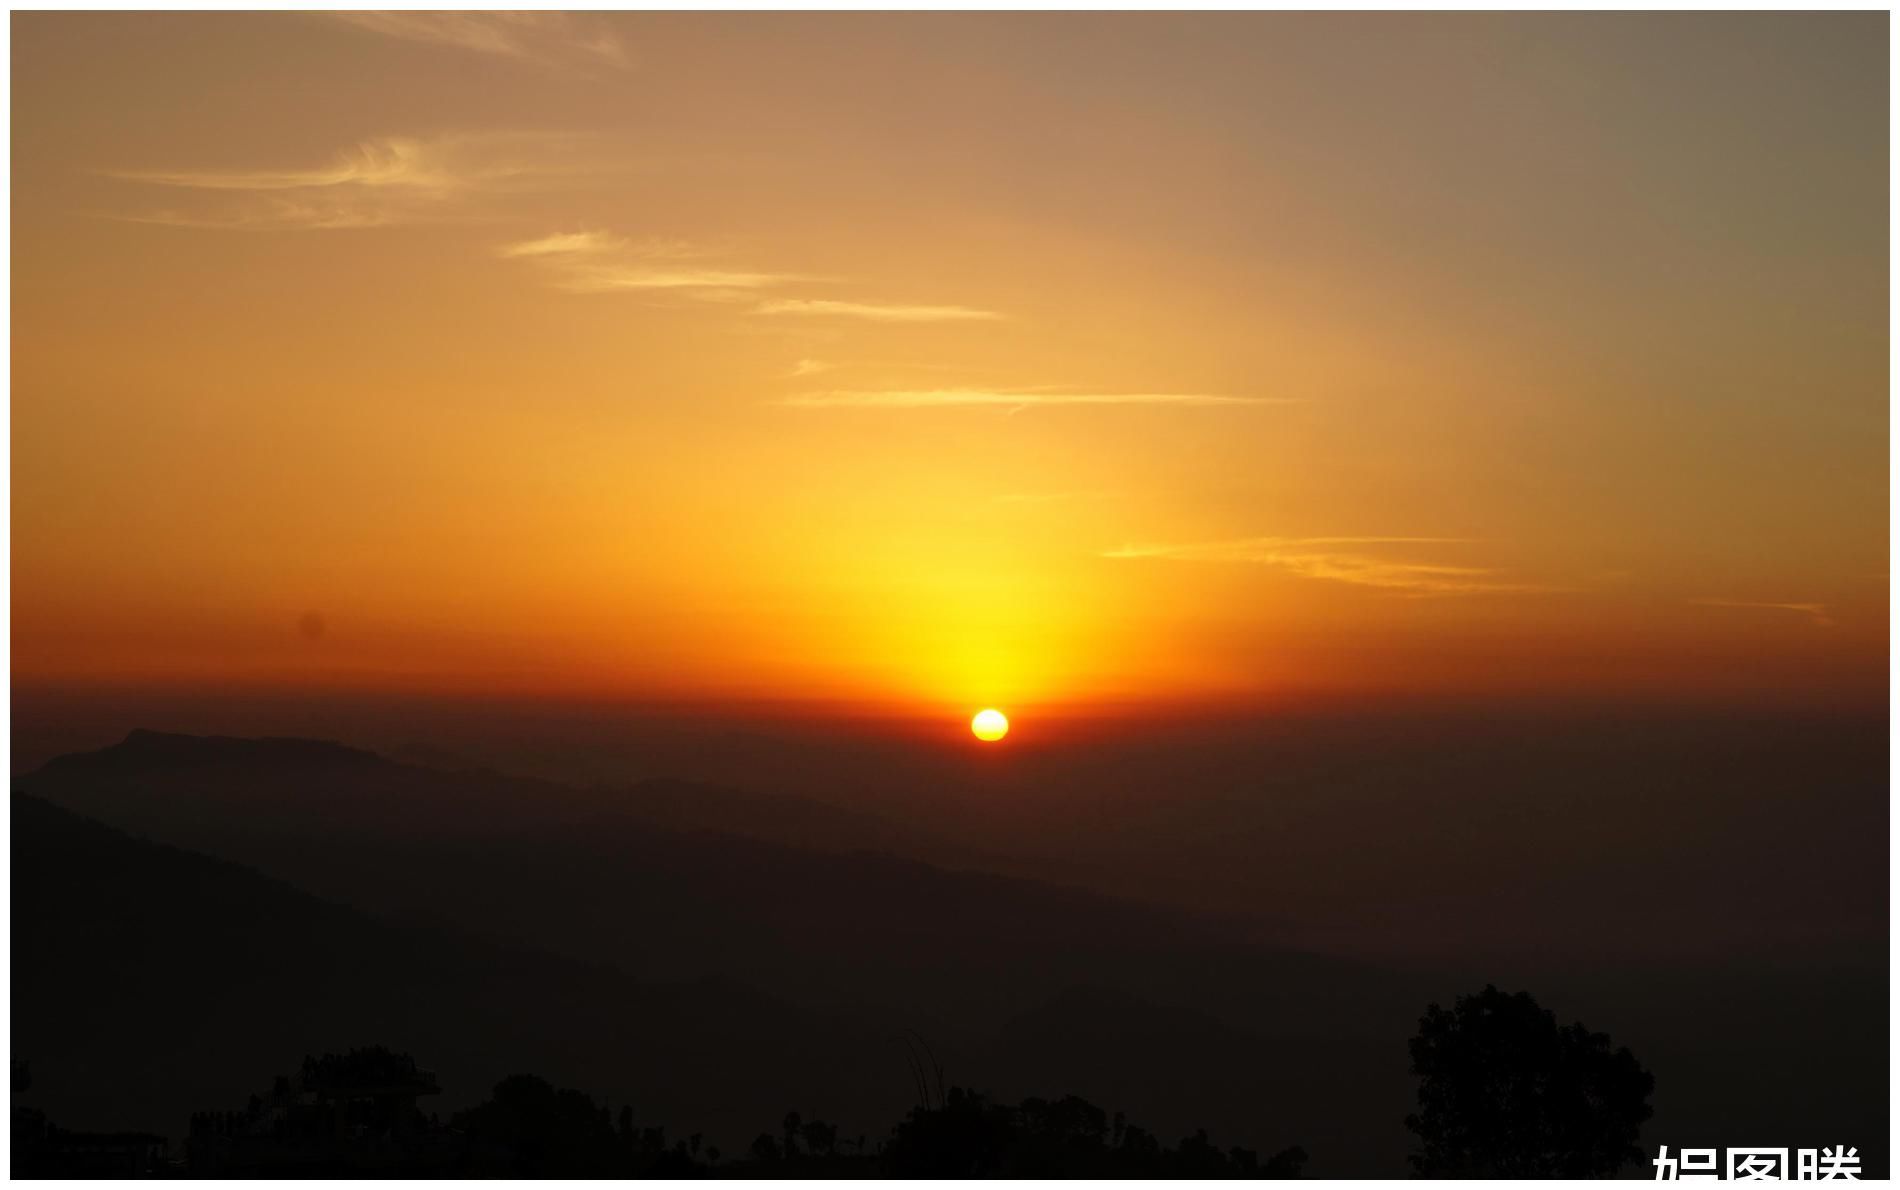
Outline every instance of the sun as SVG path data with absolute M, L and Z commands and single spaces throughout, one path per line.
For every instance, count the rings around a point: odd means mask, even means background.
M 987 742 L 993 742 L 1001 739 L 1009 732 L 1009 722 L 1003 713 L 995 709 L 984 709 L 977 713 L 971 721 L 971 730 L 978 739 Z

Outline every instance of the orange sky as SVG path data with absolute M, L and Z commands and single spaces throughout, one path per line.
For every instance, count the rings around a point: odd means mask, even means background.
M 16 681 L 227 683 L 678 698 L 749 697 L 943 708 L 1503 693 L 1840 702 L 1884 697 L 1887 638 L 1887 16 L 935 15 L 408 15 L 13 15 L 13 664 Z

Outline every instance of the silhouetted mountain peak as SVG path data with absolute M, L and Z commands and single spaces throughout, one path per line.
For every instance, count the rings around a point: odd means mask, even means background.
M 374 829 L 441 838 L 448 831 L 515 833 L 590 824 L 688 834 L 708 832 L 827 852 L 928 850 L 927 843 L 877 817 L 794 796 L 761 794 L 677 780 L 653 779 L 622 787 L 584 789 L 501 773 L 428 750 L 400 749 L 394 757 L 324 740 L 283 737 L 244 738 L 170 733 L 140 728 L 104 749 L 58 757 L 22 779 L 21 787 L 111 823 L 165 836 L 182 821 L 217 829 Z M 193 834 L 187 841 L 208 846 L 207 838 Z
M 128 732 L 122 742 L 94 752 L 72 754 L 54 759 L 47 767 L 115 768 L 206 767 L 262 767 L 293 766 L 301 770 L 370 767 L 391 763 L 374 753 L 350 747 L 334 741 L 284 737 L 245 738 L 222 736 L 202 736 L 137 728 Z

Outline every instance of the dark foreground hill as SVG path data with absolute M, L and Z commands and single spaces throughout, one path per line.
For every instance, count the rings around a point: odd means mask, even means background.
M 1299 1015 L 1303 1032 L 1358 1032 L 1374 1014 L 1397 1013 L 1385 1026 L 1404 1025 L 1426 987 L 1396 988 L 1389 971 L 1272 946 L 1258 928 L 1032 881 L 926 863 L 900 850 L 866 848 L 862 822 L 819 845 L 789 845 L 829 810 L 791 798 L 789 810 L 761 811 L 751 833 L 729 829 L 741 807 L 781 800 L 674 783 L 623 790 L 585 790 L 489 773 L 449 773 L 398 764 L 366 752 L 317 741 L 187 737 L 140 731 L 106 750 L 59 758 L 14 787 L 123 829 L 255 867 L 327 899 L 405 920 L 437 924 L 664 979 L 731 975 L 800 1000 L 900 1004 L 909 1012 L 954 1013 L 991 1029 L 1075 986 L 1108 982 L 1148 998 L 1189 1003 L 1237 1022 Z
M 372 919 L 227 862 L 136 839 L 33 798 L 13 798 L 13 1055 L 31 1062 L 34 1104 L 70 1126 L 153 1130 L 178 1138 L 191 1111 L 225 1103 L 306 1054 L 348 1049 L 367 1038 L 428 1056 L 451 1093 L 472 1099 L 512 1070 L 527 1069 L 733 1133 L 798 1101 L 806 1071 L 839 1069 L 831 1085 L 861 1090 L 852 1112 L 900 1113 L 905 1101 L 901 1072 L 877 1061 L 877 1026 L 820 1018 L 727 983 L 644 984 L 606 968 Z
M 740 801 L 676 786 L 656 813 L 630 791 L 611 794 L 495 775 L 417 769 L 334 744 L 139 734 L 112 748 L 57 760 L 15 787 L 157 840 L 247 865 L 315 894 L 227 892 L 173 906 L 167 880 L 135 893 L 105 856 L 89 851 L 66 878 L 101 883 L 112 895 L 20 895 L 26 840 L 16 825 L 16 968 L 21 967 L 20 914 L 32 911 L 77 934 L 129 912 L 121 932 L 166 940 L 111 953 L 124 969 L 90 970 L 96 955 L 70 956 L 34 992 L 55 1020 L 68 1010 L 68 986 L 106 1010 L 131 987 L 158 986 L 165 1012 L 134 1004 L 115 1053 L 143 1055 L 146 1073 L 117 1089 L 107 1063 L 90 1057 L 81 1084 L 101 1104 L 143 1085 L 155 1105 L 165 1063 L 199 1061 L 180 1035 L 225 1049 L 220 1094 L 300 1055 L 377 1040 L 425 1056 L 449 1084 L 479 1092 L 502 1061 L 721 1133 L 796 1105 L 852 1128 L 877 1128 L 903 1112 L 909 1076 L 892 1038 L 911 1028 L 931 1037 L 952 1078 L 1012 1098 L 1073 1093 L 1126 1111 L 1168 1136 L 1196 1128 L 1268 1152 L 1295 1141 L 1312 1153 L 1311 1174 L 1402 1174 L 1411 1090 L 1404 1045 L 1425 1003 L 1494 981 L 1522 987 L 1635 1048 L 1658 1076 L 1652 1142 L 1757 1144 L 1771 1132 L 1798 1144 L 1862 1140 L 1885 1133 L 1885 954 L 1801 953 L 1721 968 L 1567 965 L 1557 936 L 1546 960 L 1478 971 L 1385 968 L 1286 950 L 1256 927 L 862 849 L 858 827 L 841 828 L 834 848 L 787 845 L 771 813 L 750 839 L 728 832 Z M 323 943 L 341 906 L 378 941 Z M 262 913 L 234 905 L 285 896 L 317 909 Z M 79 1024 L 48 1035 L 61 1053 L 91 1045 Z M 796 806 L 785 814 L 810 826 L 826 812 Z M 200 934 L 230 912 L 240 914 L 224 933 Z M 153 1126 L 103 1117 L 94 1127 Z M 16 973 L 16 1050 L 23 1029 Z M 245 966 L 251 949 L 275 966 Z
M 725 982 L 644 985 L 608 969 L 421 928 L 395 925 L 322 901 L 234 864 L 137 839 L 29 796 L 13 798 L 13 1043 L 15 1055 L 32 1062 L 32 1104 L 67 1126 L 149 1131 L 182 1138 L 191 1113 L 228 1104 L 304 1054 L 347 1050 L 359 1037 L 385 1039 L 396 1048 L 429 1055 L 443 1086 L 442 1110 L 465 1107 L 506 1075 L 526 1068 L 603 1094 L 604 1101 L 718 1140 L 731 1154 L 797 1104 L 854 1135 L 890 1126 L 918 1102 L 901 1024 L 862 1009 L 845 1016 L 800 1010 Z M 1265 1134 L 1275 1125 L 1261 1118 L 1250 1131 Z

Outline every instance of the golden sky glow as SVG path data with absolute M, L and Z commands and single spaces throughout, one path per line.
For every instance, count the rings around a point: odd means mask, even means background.
M 1887 582 L 1886 16 L 599 15 L 411 14 L 20 14 L 13 16 L 13 650 L 15 677 L 852 701 L 941 708 L 1511 692 L 1836 699 L 1884 690 Z

